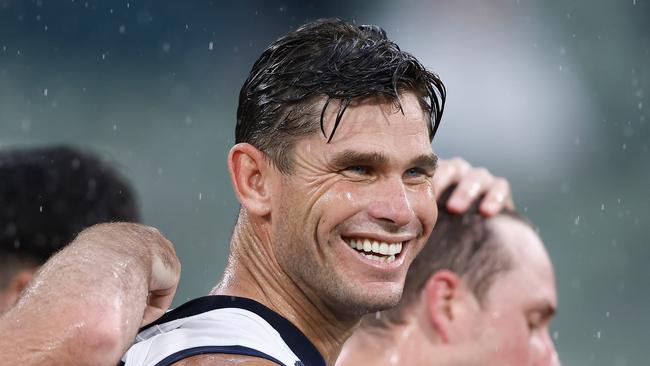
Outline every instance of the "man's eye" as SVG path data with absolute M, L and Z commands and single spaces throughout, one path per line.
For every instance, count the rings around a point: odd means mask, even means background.
M 407 170 L 406 170 L 404 174 L 405 177 L 410 178 L 414 178 L 421 177 L 427 175 L 425 171 L 423 169 L 419 168 L 411 168 Z
M 364 166 L 351 166 L 346 168 L 345 167 L 344 171 L 357 175 L 365 175 L 369 174 L 370 170 L 368 167 Z

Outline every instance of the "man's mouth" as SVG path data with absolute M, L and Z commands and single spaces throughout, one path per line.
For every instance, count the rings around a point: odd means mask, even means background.
M 344 240 L 350 247 L 358 252 L 365 257 L 372 260 L 382 263 L 390 263 L 394 262 L 397 256 L 401 253 L 403 244 L 402 242 L 392 243 L 383 242 L 372 239 L 364 238 L 344 238 Z

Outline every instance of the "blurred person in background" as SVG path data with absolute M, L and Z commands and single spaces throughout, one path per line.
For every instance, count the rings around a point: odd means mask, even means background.
M 369 365 L 417 365 L 556 366 L 560 364 L 553 342 L 549 334 L 549 323 L 555 314 L 557 301 L 553 267 L 542 242 L 529 223 L 512 210 L 505 210 L 493 217 L 487 218 L 479 214 L 475 205 L 462 215 L 454 214 L 444 208 L 453 186 L 441 197 L 438 221 L 427 243 L 408 270 L 402 300 L 395 308 L 365 316 L 359 327 L 346 343 L 337 362 L 336 366 Z
M 0 314 L 8 309 L 30 282 L 38 268 L 51 256 L 73 240 L 75 236 L 85 228 L 98 223 L 120 221 L 139 222 L 138 208 L 134 193 L 128 183 L 111 167 L 92 154 L 64 146 L 38 148 L 8 149 L 0 151 Z

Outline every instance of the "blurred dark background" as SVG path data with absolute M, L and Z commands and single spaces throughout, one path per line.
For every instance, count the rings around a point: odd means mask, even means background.
M 309 20 L 333 16 L 384 27 L 390 36 L 441 76 L 448 89 L 448 105 L 433 148 L 443 157 L 461 156 L 510 179 L 519 209 L 536 223 L 555 263 L 561 312 L 552 329 L 564 365 L 647 365 L 650 352 L 650 242 L 649 156 L 650 30 L 650 0 L 542 1 L 523 0 L 384 2 L 341 1 L 238 1 L 34 1 L 0 0 L 0 147 L 31 146 L 64 142 L 92 149 L 130 178 L 139 195 L 145 222 L 161 229 L 175 244 L 184 265 L 181 285 L 175 305 L 208 292 L 219 278 L 226 259 L 227 246 L 238 207 L 230 186 L 224 159 L 232 143 L 238 91 L 256 57 L 275 38 Z

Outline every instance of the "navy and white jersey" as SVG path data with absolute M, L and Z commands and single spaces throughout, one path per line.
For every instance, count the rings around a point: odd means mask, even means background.
M 188 302 L 166 314 L 155 322 L 142 329 L 136 338 L 136 342 L 127 352 L 122 359 L 122 366 L 166 366 L 192 356 L 203 354 L 228 354 L 252 356 L 266 359 L 283 366 L 325 366 L 325 361 L 318 351 L 302 332 L 289 321 L 260 303 L 246 298 L 227 296 L 205 296 Z

